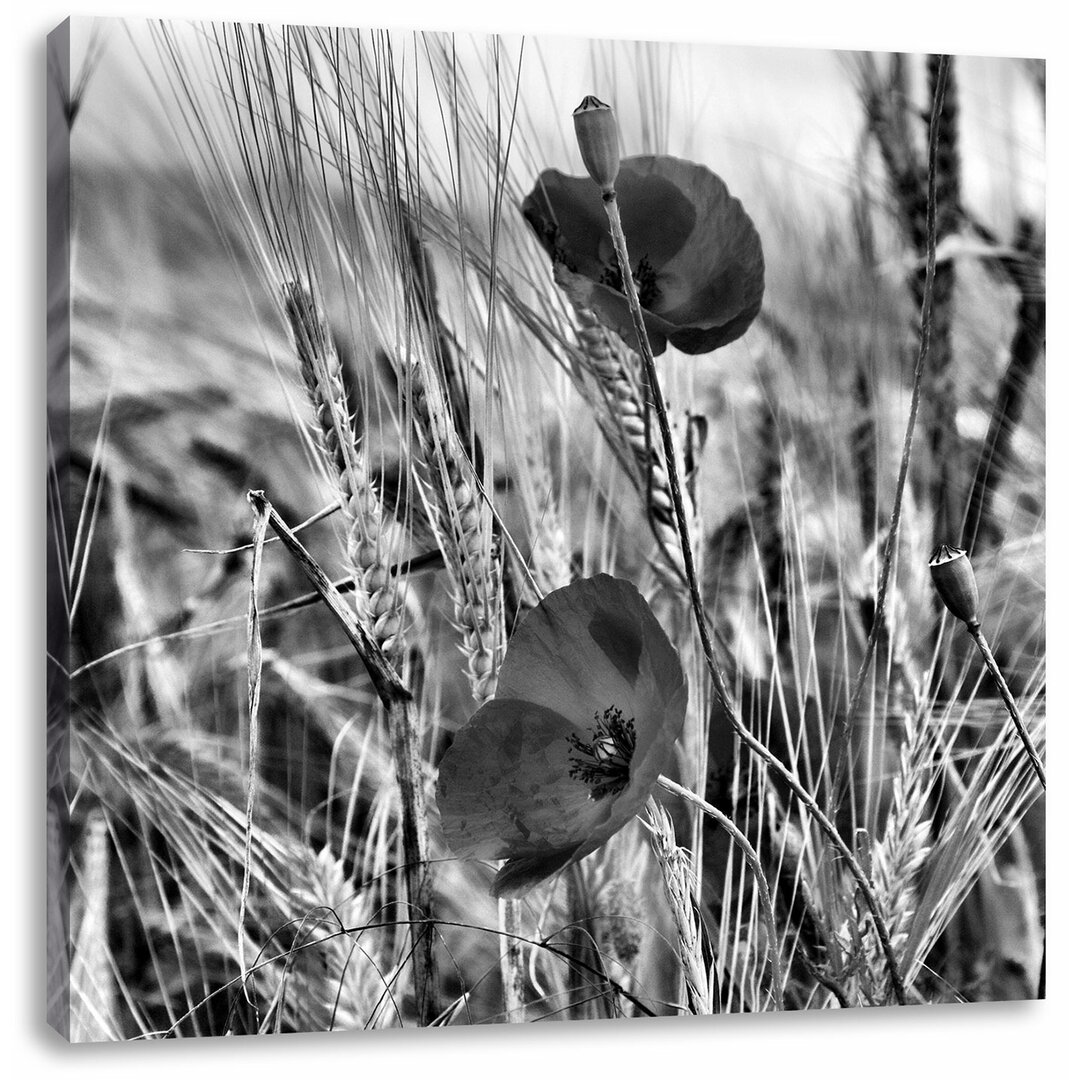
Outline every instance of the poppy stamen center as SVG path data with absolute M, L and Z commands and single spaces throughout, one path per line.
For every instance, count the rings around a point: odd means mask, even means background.
M 570 744 L 570 777 L 581 780 L 590 788 L 590 798 L 596 800 L 621 793 L 629 783 L 631 761 L 636 743 L 633 718 L 624 719 L 622 712 L 613 705 L 606 709 L 602 717 L 598 712 L 594 714 L 595 727 L 589 731 L 589 739 L 585 740 L 576 734 L 568 735 L 567 740 Z
M 657 272 L 646 255 L 640 259 L 633 276 L 633 283 L 642 306 L 648 308 L 654 305 L 660 296 L 660 291 Z M 599 282 L 626 295 L 626 290 L 623 286 L 623 278 L 617 257 L 613 255 L 601 272 Z

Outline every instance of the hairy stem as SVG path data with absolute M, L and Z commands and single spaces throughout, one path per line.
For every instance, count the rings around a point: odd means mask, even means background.
M 700 640 L 713 687 L 724 716 L 747 746 L 773 771 L 804 806 L 836 848 L 865 898 L 886 958 L 894 993 L 899 1004 L 907 1004 L 903 981 L 882 914 L 870 883 L 854 855 L 839 834 L 834 823 L 796 777 L 746 726 L 738 714 L 720 668 L 702 598 L 682 494 L 675 449 L 665 402 L 644 323 L 640 302 L 633 284 L 633 276 L 615 193 L 603 196 L 615 249 L 618 255 L 623 281 L 627 283 L 627 295 L 649 388 L 656 413 L 675 511 L 688 586 Z
M 525 1006 L 524 939 L 521 934 L 521 900 L 499 898 L 498 903 L 499 932 L 503 935 L 503 948 L 500 953 L 500 964 L 504 1017 L 506 1023 L 525 1022 Z
M 1045 769 L 1020 714 L 1015 700 L 994 657 L 987 640 L 977 620 L 967 624 L 967 628 L 982 656 L 985 665 L 1004 703 L 1033 768 L 1045 792 L 1046 789 Z

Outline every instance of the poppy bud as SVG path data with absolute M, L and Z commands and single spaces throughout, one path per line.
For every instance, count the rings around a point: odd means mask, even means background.
M 579 147 L 587 171 L 605 194 L 613 193 L 615 179 L 619 171 L 620 163 L 617 126 L 613 110 L 594 96 L 588 95 L 573 113 L 575 129 Z
M 971 563 L 965 551 L 943 543 L 936 550 L 929 563 L 932 580 L 944 604 L 951 613 L 969 625 L 978 623 L 978 589 Z

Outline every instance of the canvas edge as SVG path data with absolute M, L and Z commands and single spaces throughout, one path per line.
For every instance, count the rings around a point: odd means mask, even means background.
M 46 1023 L 70 1041 L 69 866 L 69 743 L 70 731 L 69 634 L 66 593 L 69 557 L 67 528 L 71 520 L 70 487 L 70 381 L 71 309 L 70 264 L 71 184 L 70 106 L 71 100 L 71 21 L 69 17 L 47 35 L 46 106 L 47 251 L 46 256 L 47 471 L 46 482 L 46 588 L 47 598 L 46 713 Z

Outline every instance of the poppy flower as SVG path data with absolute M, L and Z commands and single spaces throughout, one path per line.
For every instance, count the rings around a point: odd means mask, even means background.
M 734 341 L 746 331 L 760 310 L 764 288 L 764 265 L 760 237 L 740 201 L 731 195 L 723 181 L 706 167 L 670 156 L 640 156 L 623 159 L 614 185 L 650 344 L 655 354 L 663 353 L 668 341 L 685 353 L 702 354 Z M 635 349 L 637 342 L 605 213 L 595 181 L 589 177 L 572 177 L 546 169 L 522 205 L 522 212 L 560 271 L 560 277 L 575 297 L 594 309 L 600 319 Z
M 480 708 L 459 732 L 440 764 L 437 795 L 445 840 L 457 855 L 506 860 L 493 883 L 492 895 L 515 898 L 601 846 L 640 812 L 660 773 L 667 767 L 687 709 L 687 685 L 677 654 L 640 593 L 628 582 L 601 575 L 555 590 L 525 616 L 508 644 L 495 697 Z

